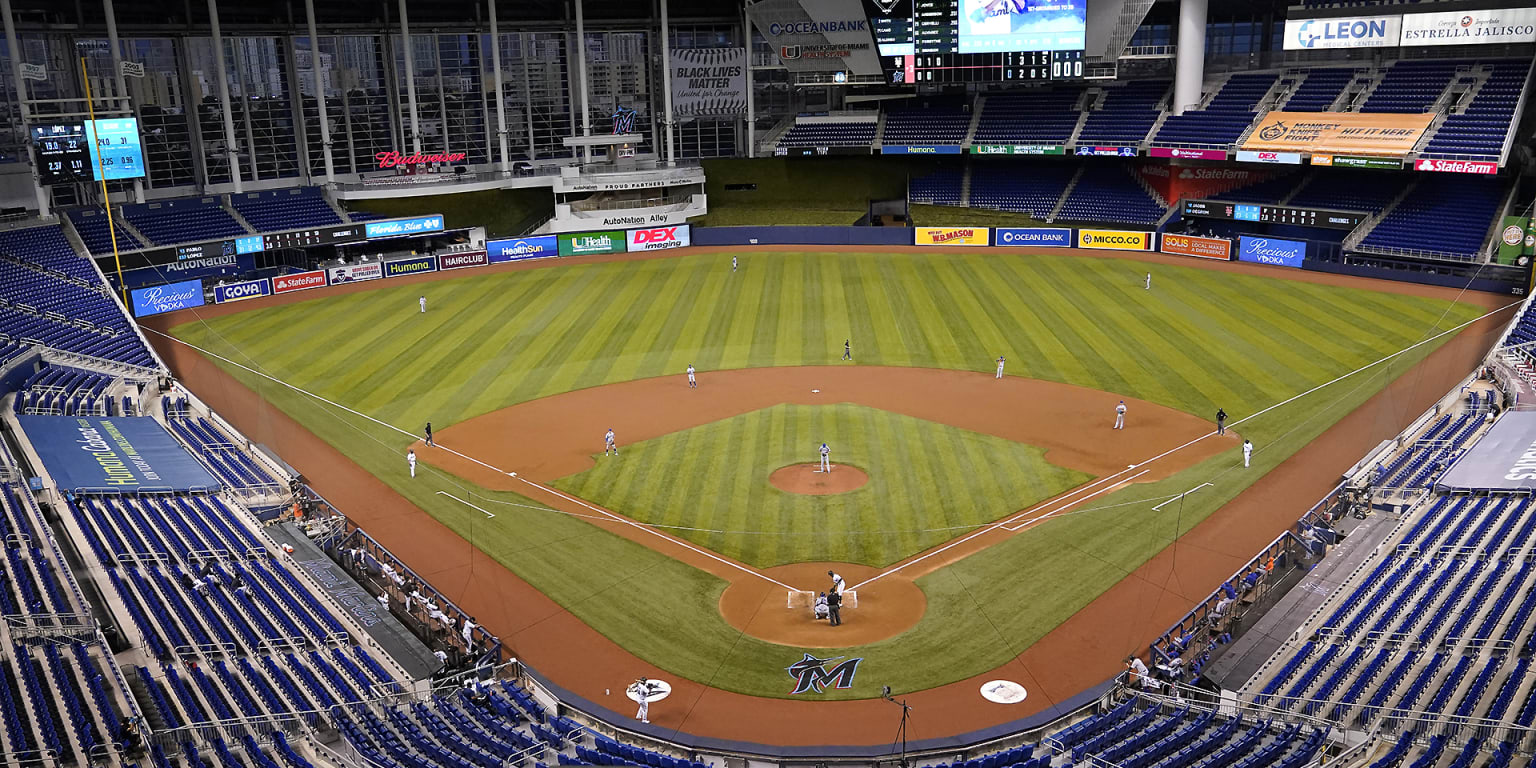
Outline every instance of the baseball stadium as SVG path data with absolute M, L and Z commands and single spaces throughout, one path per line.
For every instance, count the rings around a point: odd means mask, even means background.
M 644 0 L 147 3 L 0 1 L 0 535 L 0 759 L 18 768 L 1226 768 L 1507 768 L 1536 758 L 1536 313 L 1529 299 L 1536 242 L 1536 131 L 1527 104 L 1536 58 L 1536 8 L 1475 0 Z

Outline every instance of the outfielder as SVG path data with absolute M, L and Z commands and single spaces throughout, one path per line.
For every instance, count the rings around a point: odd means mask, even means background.
M 997 360 L 996 379 L 1002 379 L 1004 374 L 1005 356 L 1000 356 Z
M 1124 429 L 1125 416 L 1127 408 L 1123 400 L 1121 400 L 1115 410 L 1116 416 L 1115 418 L 1114 429 Z
M 829 446 L 825 442 L 820 445 L 819 451 L 820 457 L 820 468 L 818 471 L 823 473 L 830 472 L 830 462 L 829 458 L 830 452 Z
M 427 302 L 424 295 L 419 298 L 420 313 L 426 313 L 426 306 Z
M 415 478 L 417 459 L 414 449 L 408 449 L 407 459 L 410 471 L 410 477 Z
M 1150 290 L 1150 286 L 1152 277 L 1150 273 L 1146 273 L 1145 290 Z
M 733 273 L 737 271 L 737 257 L 733 255 L 732 260 L 732 269 Z
M 852 361 L 851 350 L 851 340 L 845 340 L 845 348 L 842 359 L 848 361 Z
M 690 363 L 687 368 L 687 375 L 688 383 L 690 388 L 697 388 L 696 375 L 694 366 Z
M 614 432 L 611 427 L 605 434 L 605 456 L 609 455 L 610 451 L 615 456 L 619 455 L 617 450 Z
M 1245 439 L 1242 448 L 1244 464 L 1245 469 L 1249 467 L 1251 462 L 1251 457 L 1253 446 L 1250 440 Z

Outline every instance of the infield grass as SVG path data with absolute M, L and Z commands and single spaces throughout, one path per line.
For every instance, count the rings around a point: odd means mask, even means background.
M 835 363 L 849 337 L 859 363 L 991 371 L 997 354 L 1009 356 L 1009 373 L 1091 387 L 1157 402 L 1209 419 L 1219 405 L 1237 420 L 1479 315 L 1469 304 L 1176 266 L 983 249 L 973 253 L 751 253 L 732 274 L 729 254 L 694 252 L 673 258 L 479 274 L 417 286 L 391 286 L 179 325 L 177 336 L 414 433 L 428 419 L 440 428 L 507 405 L 578 388 L 680 372 L 691 361 L 702 370 Z M 1236 453 L 1213 458 L 1159 483 L 1135 485 L 920 579 L 929 610 L 917 628 L 864 648 L 830 650 L 866 658 L 854 688 L 823 693 L 825 699 L 874 697 L 883 683 L 900 692 L 943 684 L 991 669 L 1010 659 L 1435 349 L 1437 341 L 1238 427 L 1258 448 L 1247 471 Z M 787 695 L 785 667 L 799 658 L 798 650 L 743 637 L 717 615 L 722 581 L 570 516 L 516 507 L 503 507 L 494 522 L 435 493 L 440 490 L 524 503 L 512 494 L 487 493 L 433 470 L 411 482 L 401 457 L 411 439 L 241 371 L 231 371 L 263 396 L 597 629 L 664 670 L 729 690 L 768 696 Z M 1205 481 L 1215 484 L 1182 504 L 1152 510 L 1155 502 Z M 705 500 L 720 510 L 741 499 L 735 486 L 716 485 Z M 1106 646 L 1129 652 L 1128 637 L 1104 639 Z M 425 293 L 430 310 L 419 315 L 415 297 Z M 711 461 L 688 450 L 683 465 Z M 905 515 L 891 523 L 915 529 L 917 521 Z M 1153 272 L 1153 291 L 1141 288 L 1147 271 Z M 1149 584 L 1148 611 L 1161 594 Z M 677 642 L 678 627 L 689 627 L 688 642 Z

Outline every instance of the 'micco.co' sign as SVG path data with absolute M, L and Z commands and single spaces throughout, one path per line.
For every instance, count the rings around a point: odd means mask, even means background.
M 375 154 L 379 169 L 386 169 L 427 164 L 464 162 L 467 156 L 465 152 L 422 153 L 404 154 L 397 151 L 384 151 Z

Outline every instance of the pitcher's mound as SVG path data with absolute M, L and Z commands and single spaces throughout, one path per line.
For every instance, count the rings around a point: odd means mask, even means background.
M 783 467 L 773 472 L 769 479 L 773 486 L 785 492 L 809 495 L 827 495 L 849 492 L 862 487 L 870 481 L 868 475 L 859 468 L 847 465 L 834 465 L 831 472 L 819 472 L 819 464 L 801 464 Z

